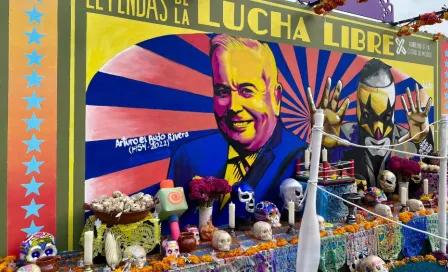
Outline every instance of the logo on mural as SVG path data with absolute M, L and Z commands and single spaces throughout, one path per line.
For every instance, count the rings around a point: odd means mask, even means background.
M 144 41 L 122 52 L 106 64 L 91 80 L 87 93 L 87 109 L 89 113 L 86 149 L 86 158 L 96 162 L 86 166 L 86 179 L 95 179 L 105 175 L 117 175 L 116 184 L 126 182 L 127 189 L 155 194 L 161 177 L 173 179 L 176 185 L 184 187 L 185 193 L 189 192 L 188 184 L 194 176 L 213 176 L 226 179 L 232 184 L 243 180 L 254 188 L 256 200 L 267 200 L 281 205 L 278 195 L 272 193 L 283 180 L 294 175 L 294 162 L 301 157 L 309 139 L 313 122 L 312 115 L 318 108 L 323 109 L 326 115 L 324 127 L 325 132 L 361 145 L 385 146 L 408 141 L 406 148 L 409 152 L 430 153 L 433 148 L 432 132 L 426 129 L 433 118 L 431 97 L 415 79 L 403 73 L 385 60 L 296 46 L 265 42 L 226 35 L 204 34 L 167 35 Z M 327 135 L 323 140 L 323 145 L 328 148 L 331 161 L 356 159 L 355 172 L 375 186 L 377 173 L 383 169 L 391 153 L 378 150 L 367 150 L 343 146 Z M 227 220 L 228 197 L 216 202 L 214 224 L 221 225 Z M 103 123 L 94 122 L 100 118 L 118 118 L 120 125 L 113 132 Z M 195 206 L 191 203 L 181 222 L 185 224 L 196 222 Z M 133 181 L 121 180 L 123 171 L 130 171 L 141 179 Z M 151 149 L 151 143 L 160 145 L 151 152 L 139 152 Z M 119 133 L 128 137 L 111 137 Z
M 404 45 L 405 44 L 405 40 L 403 39 L 397 38 L 395 39 L 397 47 L 396 51 L 397 55 L 403 54 L 404 55 L 408 54 L 407 53 L 407 52 Z

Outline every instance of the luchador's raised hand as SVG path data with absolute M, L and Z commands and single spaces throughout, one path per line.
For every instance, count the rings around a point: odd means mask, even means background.
M 407 114 L 407 118 L 409 126 L 409 133 L 402 137 L 398 142 L 401 143 L 412 138 L 412 142 L 419 143 L 424 140 L 427 136 L 429 132 L 428 123 L 428 117 L 431 106 L 432 100 L 431 96 L 427 101 L 426 106 L 423 111 L 421 107 L 420 92 L 418 84 L 415 85 L 416 101 L 416 108 L 412 98 L 411 93 L 409 88 L 406 89 L 408 99 L 410 106 L 410 111 L 403 95 L 401 96 L 401 100 L 404 108 Z
M 350 101 L 348 98 L 345 99 L 339 109 L 338 108 L 339 101 L 342 88 L 342 82 L 339 80 L 335 88 L 332 92 L 333 94 L 330 101 L 331 78 L 329 77 L 326 83 L 324 93 L 321 100 L 318 108 L 324 110 L 324 132 L 339 137 L 342 123 L 347 109 L 349 105 Z M 322 145 L 327 148 L 332 148 L 338 146 L 346 146 L 346 144 L 338 141 L 328 136 L 324 135 L 322 141 Z M 312 125 L 314 125 L 314 114 L 317 110 L 313 98 L 312 90 L 308 87 L 307 94 L 307 98 L 310 110 Z

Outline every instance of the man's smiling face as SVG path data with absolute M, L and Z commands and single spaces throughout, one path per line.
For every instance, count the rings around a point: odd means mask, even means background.
M 280 107 L 281 91 L 281 86 L 276 83 L 276 78 L 272 79 L 269 73 L 272 67 L 266 68 L 267 63 L 259 53 L 248 48 L 227 48 L 219 47 L 212 53 L 212 61 L 214 96 L 214 110 L 217 123 L 222 133 L 234 144 L 239 144 L 244 149 L 248 151 L 256 151 L 263 147 L 270 137 L 276 125 Z

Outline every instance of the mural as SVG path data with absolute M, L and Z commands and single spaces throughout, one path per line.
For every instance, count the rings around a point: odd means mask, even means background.
M 441 58 L 441 64 L 440 66 L 442 67 L 441 72 L 441 83 L 442 81 L 441 90 L 442 94 L 441 95 L 442 99 L 441 100 L 441 110 L 442 114 L 447 114 L 448 112 L 448 42 L 446 41 L 442 41 L 441 44 L 442 53 Z
M 220 34 L 170 35 L 144 41 L 123 51 L 109 61 L 93 77 L 87 89 L 86 190 L 87 201 L 118 187 L 127 193 L 141 191 L 156 194 L 160 180 L 170 177 L 189 194 L 188 184 L 194 175 L 223 177 L 231 184 L 243 180 L 254 188 L 257 201 L 266 200 L 280 204 L 277 195 L 273 193 L 284 179 L 294 175 L 294 161 L 301 156 L 309 141 L 312 124 L 312 113 L 321 107 L 326 112 L 325 131 L 359 144 L 382 146 L 412 139 L 406 148 L 424 153 L 432 152 L 433 146 L 432 133 L 421 133 L 433 119 L 431 95 L 417 81 L 393 66 L 414 65 L 392 61 L 289 45 L 272 43 Z M 325 136 L 322 143 L 331 150 L 331 160 L 355 159 L 357 174 L 362 175 L 374 186 L 376 175 L 390 154 L 379 151 L 368 151 L 338 146 L 332 138 Z M 216 204 L 214 223 L 218 225 L 226 222 L 228 197 Z M 182 220 L 182 224 L 197 222 L 194 205 L 190 205 Z

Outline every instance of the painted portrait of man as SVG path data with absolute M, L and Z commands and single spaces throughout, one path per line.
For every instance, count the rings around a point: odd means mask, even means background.
M 176 150 L 172 157 L 169 169 L 168 178 L 173 179 L 177 186 L 183 186 L 188 194 L 188 184 L 194 176 L 213 176 L 226 179 L 231 185 L 239 181 L 247 182 L 254 188 L 257 201 L 264 200 L 276 201 L 277 194 L 270 193 L 272 189 L 276 190 L 282 180 L 293 175 L 295 160 L 306 143 L 286 129 L 279 118 L 282 98 L 282 86 L 278 80 L 278 72 L 274 56 L 268 44 L 255 40 L 224 35 L 218 35 L 210 40 L 210 58 L 212 70 L 213 88 L 213 104 L 214 114 L 218 127 L 218 132 L 193 140 L 182 145 Z M 230 196 L 225 196 L 219 203 L 215 203 L 215 216 L 214 223 L 218 225 L 226 223 L 227 217 L 226 208 Z M 189 210 L 182 218 L 190 218 L 196 208 L 190 205 Z

